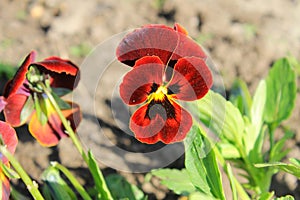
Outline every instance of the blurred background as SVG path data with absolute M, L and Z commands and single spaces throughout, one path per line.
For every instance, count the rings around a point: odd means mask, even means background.
M 124 1 L 112 0 L 90 0 L 86 1 L 74 0 L 0 0 L 0 70 L 1 78 L 0 82 L 1 92 L 6 81 L 13 73 L 14 69 L 31 50 L 37 50 L 39 60 L 52 55 L 70 59 L 79 66 L 87 55 L 99 44 L 116 34 L 148 24 L 160 23 L 173 27 L 174 22 L 178 22 L 188 31 L 190 36 L 207 50 L 219 71 L 222 77 L 226 90 L 230 90 L 235 79 L 239 78 L 245 81 L 253 93 L 260 79 L 265 77 L 270 67 L 275 60 L 288 55 L 295 56 L 299 61 L 300 57 L 300 0 L 271 0 L 267 1 L 255 0 L 184 0 L 155 0 L 151 1 L 139 0 L 128 0 Z M 75 148 L 68 139 L 62 140 L 58 147 L 50 148 L 42 148 L 23 128 L 19 128 L 20 143 L 17 148 L 17 157 L 32 177 L 39 180 L 41 172 L 47 167 L 50 160 L 58 160 L 76 173 L 83 183 L 86 183 L 89 177 L 83 173 L 85 167 L 79 156 L 74 155 Z M 158 184 L 155 180 L 149 183 L 144 183 L 144 174 L 132 174 L 118 171 L 131 182 L 137 184 L 154 199 L 172 199 L 176 197 Z M 297 179 L 289 175 L 278 174 L 273 181 L 272 187 L 277 190 L 277 195 L 292 194 L 299 198 L 299 187 Z M 289 157 L 299 157 L 300 133 L 299 123 L 300 111 L 300 98 L 297 96 L 297 104 L 291 118 L 284 123 L 296 133 L 295 138 L 289 142 L 287 147 L 292 148 Z M 103 119 L 99 116 L 102 124 L 113 133 L 121 131 L 108 119 Z M 139 144 L 133 143 L 131 138 L 125 138 L 122 146 L 137 144 L 135 151 L 139 150 Z M 181 157 L 170 166 L 179 168 L 183 167 L 183 159 Z M 110 168 L 99 162 L 105 173 L 115 173 L 115 169 Z M 107 99 L 99 98 L 100 107 L 108 104 Z M 112 138 L 118 139 L 118 135 L 112 134 Z M 25 187 L 16 183 L 20 188 Z M 105 84 L 109 84 L 109 78 Z

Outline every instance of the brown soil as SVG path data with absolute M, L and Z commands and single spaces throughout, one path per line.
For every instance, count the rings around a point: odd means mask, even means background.
M 70 0 L 63 1 L 55 0 L 26 0 L 22 1 L 12 0 L 0 0 L 0 61 L 16 65 L 33 49 L 37 50 L 39 59 L 54 55 L 70 59 L 82 67 L 92 66 L 93 60 L 97 63 L 95 67 L 102 65 L 96 73 L 98 77 L 85 67 L 83 75 L 85 81 L 73 97 L 76 101 L 82 105 L 84 120 L 79 129 L 80 138 L 86 146 L 94 151 L 105 174 L 114 173 L 115 169 L 133 183 L 137 184 L 149 195 L 150 199 L 173 199 L 177 197 L 158 185 L 157 179 L 149 183 L 144 183 L 144 173 L 133 174 L 129 172 L 145 172 L 152 168 L 169 166 L 179 168 L 183 167 L 182 146 L 178 145 L 151 157 L 142 154 L 137 157 L 129 152 L 151 152 L 164 148 L 161 144 L 146 146 L 137 142 L 130 136 L 123 133 L 127 121 L 118 120 L 118 106 L 123 106 L 114 94 L 116 87 L 122 76 L 128 69 L 115 61 L 113 55 L 116 44 L 120 35 L 114 35 L 146 24 L 160 23 L 172 26 L 176 21 L 187 29 L 191 37 L 200 42 L 207 50 L 221 74 L 226 89 L 229 89 L 235 78 L 240 78 L 246 81 L 252 93 L 260 80 L 265 77 L 271 64 L 277 59 L 290 54 L 300 60 L 300 0 L 273 0 L 269 1 L 253 0 L 216 0 L 206 1 L 188 0 L 184 1 L 176 0 L 166 0 L 164 5 L 159 7 L 158 1 L 130 0 L 126 1 L 110 0 L 92 0 L 88 1 Z M 68 138 L 64 139 L 56 148 L 43 148 L 26 131 L 26 127 L 17 129 L 20 142 L 17 148 L 16 155 L 24 167 L 34 179 L 40 180 L 41 173 L 49 164 L 50 160 L 57 160 L 73 171 L 84 182 L 88 181 L 85 165 Z M 291 194 L 300 199 L 298 180 L 292 176 L 279 174 L 273 180 L 272 189 L 276 189 L 276 195 Z M 288 156 L 299 158 L 300 131 L 299 126 L 300 103 L 298 98 L 297 105 L 291 117 L 286 123 L 296 133 L 296 137 L 286 145 L 292 149 Z M 129 153 L 120 155 L 112 146 L 116 146 Z M 175 151 L 177 155 L 168 161 L 168 151 Z M 103 137 L 107 139 L 112 145 L 107 145 Z M 99 124 L 104 134 L 99 134 Z M 96 104 L 93 108 L 89 106 Z M 116 112 L 112 113 L 111 108 Z

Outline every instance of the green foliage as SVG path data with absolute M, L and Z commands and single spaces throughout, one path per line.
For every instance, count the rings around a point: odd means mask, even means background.
M 19 179 L 20 177 L 15 170 L 14 170 L 8 166 L 2 163 L 4 162 L 0 161 L 0 171 L 1 169 L 3 174 L 4 173 L 6 177 L 8 177 L 10 179 Z
M 281 162 L 273 162 L 267 163 L 255 164 L 255 166 L 259 168 L 268 167 L 277 169 L 286 172 L 295 176 L 299 179 L 300 179 L 300 160 L 296 159 L 290 159 L 290 163 L 289 164 Z
M 188 173 L 186 169 L 179 170 L 175 169 L 157 169 L 151 171 L 151 174 L 161 179 L 161 183 L 178 195 L 184 195 L 186 196 L 196 191 L 196 189 L 192 183 Z
M 88 151 L 88 163 L 91 174 L 92 174 L 95 185 L 95 187 L 98 192 L 98 193 L 96 197 L 98 199 L 112 199 L 109 189 L 106 187 L 104 186 L 107 184 L 103 183 L 103 181 L 104 179 L 102 174 L 94 157 L 94 156 L 91 151 Z
M 108 176 L 107 175 L 106 179 L 108 187 L 110 190 L 113 197 L 113 199 L 121 199 L 126 200 L 124 199 L 133 200 L 147 200 L 147 198 L 144 194 L 139 188 L 134 185 L 129 183 L 125 178 L 117 174 L 113 174 Z
M 225 199 L 220 172 L 218 166 L 215 155 L 209 140 L 205 137 L 201 131 L 198 126 L 193 126 L 187 137 L 185 141 L 185 166 L 188 174 L 189 174 L 192 184 L 196 187 L 198 191 L 217 199 Z
M 61 200 L 69 200 L 78 199 L 73 191 L 62 178 L 59 173 L 59 171 L 55 168 L 51 166 L 52 167 L 49 167 L 44 171 L 42 175 L 42 179 L 44 182 L 45 183 L 44 187 L 44 192 L 46 193 L 45 198 L 46 196 L 49 197 L 50 199 Z M 51 199 L 50 197 L 51 195 Z
M 266 80 L 267 88 L 267 94 L 266 105 L 264 115 L 264 119 L 267 123 L 272 124 L 278 124 L 289 117 L 294 107 L 297 90 L 296 81 L 296 76 L 295 72 L 290 64 L 289 60 L 286 58 L 277 60 L 272 67 Z

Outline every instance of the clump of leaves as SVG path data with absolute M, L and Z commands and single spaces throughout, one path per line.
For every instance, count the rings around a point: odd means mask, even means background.
M 179 170 L 160 169 L 150 172 L 154 175 L 160 178 L 163 184 L 176 193 L 181 195 L 188 196 L 192 199 L 196 193 L 196 198 L 200 197 L 208 199 L 225 199 L 222 182 L 219 170 L 218 163 L 222 166 L 227 175 L 229 181 L 231 185 L 233 199 L 276 199 L 273 192 L 269 192 L 272 176 L 280 170 L 294 175 L 300 178 L 299 169 L 299 160 L 295 159 L 290 160 L 291 163 L 283 163 L 282 160 L 290 150 L 283 147 L 287 140 L 293 137 L 294 133 L 286 128 L 283 136 L 277 140 L 275 140 L 276 129 L 280 127 L 281 123 L 289 117 L 294 109 L 297 90 L 296 79 L 296 73 L 294 69 L 293 64 L 288 58 L 282 58 L 275 62 L 265 80 L 261 80 L 252 98 L 245 83 L 241 80 L 237 80 L 232 89 L 229 102 L 221 95 L 211 91 L 202 99 L 197 101 L 191 105 L 198 119 L 216 135 L 220 139 L 216 143 L 211 139 L 206 136 L 206 132 L 201 127 L 200 123 L 196 122 L 184 143 L 186 148 L 185 169 Z M 246 182 L 240 184 L 232 172 L 231 165 L 243 171 L 238 175 L 246 178 Z M 174 183 L 173 176 L 182 177 L 181 184 Z M 279 199 L 293 199 L 293 197 L 288 195 Z M 269 144 L 267 150 L 265 144 Z

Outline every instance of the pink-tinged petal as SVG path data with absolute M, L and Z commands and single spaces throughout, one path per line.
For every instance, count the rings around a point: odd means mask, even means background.
M 4 97 L 2 96 L 0 96 L 0 112 L 2 112 L 2 111 L 5 107 L 7 104 L 7 103 Z
M 122 99 L 126 104 L 133 105 L 139 104 L 147 100 L 148 96 L 154 88 L 162 84 L 162 82 L 164 71 L 164 65 L 158 56 L 146 56 L 136 61 L 135 67 L 124 76 L 123 81 L 120 86 L 120 95 Z
M 29 124 L 29 131 L 32 135 L 40 144 L 44 146 L 48 146 L 48 147 L 57 145 L 60 139 L 68 136 L 65 132 L 65 130 L 59 117 L 55 112 L 56 111 L 52 110 L 49 115 L 48 118 L 48 123 L 42 125 L 38 119 L 36 112 L 33 114 Z M 81 119 L 81 114 L 79 106 L 75 104 L 73 104 L 73 108 L 69 110 L 64 110 L 62 111 L 63 115 L 67 118 L 67 120 L 71 122 L 71 127 L 72 127 L 74 131 L 79 124 Z
M 48 58 L 43 61 L 34 63 L 32 65 L 37 67 L 40 71 L 50 75 L 51 79 L 51 87 L 55 87 L 59 88 L 59 87 L 71 89 L 72 90 L 77 87 L 80 77 L 79 68 L 74 64 L 71 61 L 62 59 L 58 57 L 53 57 Z
M 134 66 L 135 61 L 145 56 L 150 56 L 154 55 L 159 57 L 165 65 L 171 56 L 177 45 L 178 37 L 176 31 L 173 29 L 164 25 L 153 24 L 155 25 L 147 25 L 141 28 L 137 29 L 125 36 L 123 40 L 122 40 L 117 48 L 116 53 L 117 57 L 119 61 L 130 66 Z
M 173 97 L 181 100 L 190 101 L 199 99 L 203 97 L 208 91 L 212 85 L 213 81 L 211 71 L 203 60 L 199 58 L 193 57 L 183 58 L 179 59 L 174 68 L 174 72 L 173 77 L 170 82 L 168 88 L 169 92 Z
M 8 179 L 4 174 L 0 168 L 0 184 L 2 184 L 2 196 L 0 198 L 2 200 L 9 200 L 10 192 L 10 183 Z
M 36 53 L 35 51 L 32 51 L 25 59 L 21 66 L 19 68 L 14 77 L 6 86 L 4 92 L 4 97 L 6 97 L 6 99 L 9 95 L 17 93 L 17 92 L 23 85 L 25 81 L 26 77 L 26 73 L 28 72 L 28 68 L 32 62 L 34 62 L 35 57 Z
M 7 103 L 4 109 L 4 114 L 6 122 L 7 122 L 12 125 L 10 126 L 16 127 L 20 126 L 26 122 L 26 120 L 22 121 L 21 120 L 21 112 L 28 98 L 28 96 L 20 94 L 12 94 L 6 99 L 6 103 Z
M 15 131 L 8 123 L 1 121 L 0 122 L 0 132 L 2 139 L 8 150 L 11 154 L 14 154 L 18 141 L 18 139 Z M 4 157 L 4 158 L 1 157 L 3 163 L 5 164 L 9 161 Z
M 166 99 L 162 102 L 151 102 L 148 104 L 144 105 L 135 112 L 132 116 L 130 122 L 130 129 L 134 132 L 136 139 L 144 143 L 151 144 L 156 143 L 160 141 L 166 144 L 182 141 L 185 137 L 187 133 L 190 129 L 192 125 L 192 118 L 190 114 L 176 103 L 171 100 Z

